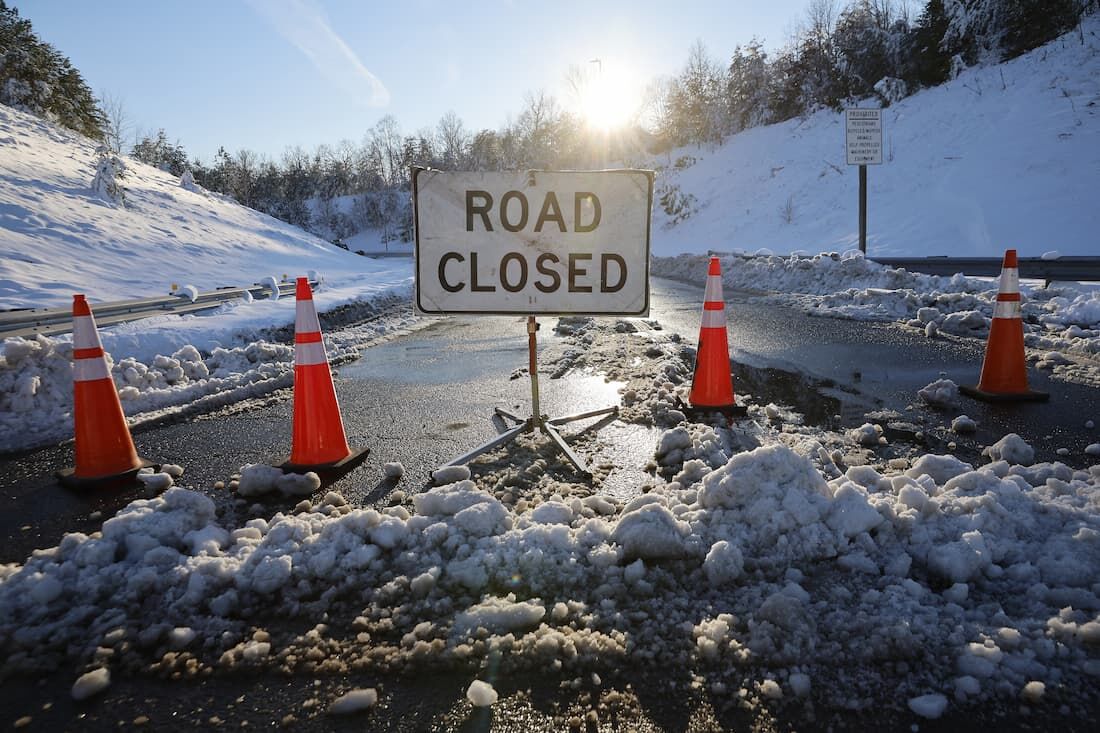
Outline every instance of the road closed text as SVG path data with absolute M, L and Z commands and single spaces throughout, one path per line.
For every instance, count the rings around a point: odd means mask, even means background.
M 642 315 L 648 313 L 649 220 L 652 196 L 652 174 L 646 171 L 557 172 L 553 171 L 486 173 L 444 172 L 419 169 L 414 172 L 417 309 L 429 313 Z
M 447 252 L 439 260 L 438 282 L 446 292 L 456 293 L 466 288 L 475 293 L 493 293 L 499 287 L 508 292 L 520 293 L 530 285 L 542 293 L 554 293 L 564 287 L 570 293 L 593 293 L 595 287 L 599 293 L 616 293 L 624 287 L 628 273 L 627 264 L 623 257 L 612 252 L 599 255 L 598 267 L 593 261 L 593 254 L 570 252 L 564 262 L 554 253 L 540 253 L 531 263 L 523 253 L 512 251 L 504 254 L 495 268 L 496 278 L 489 282 L 479 281 L 478 253 Z

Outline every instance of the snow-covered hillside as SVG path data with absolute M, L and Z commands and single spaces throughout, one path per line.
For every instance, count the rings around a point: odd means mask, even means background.
M 250 284 L 266 276 L 303 275 L 311 269 L 335 281 L 361 275 L 374 282 L 380 272 L 393 270 L 393 262 L 383 266 L 339 249 L 299 229 L 197 187 L 182 187 L 178 178 L 131 159 L 125 159 L 125 204 L 119 207 L 95 194 L 91 187 L 97 159 L 94 142 L 45 121 L 0 105 L 0 278 L 0 309 L 69 306 L 73 292 L 85 292 L 93 302 L 167 294 L 172 282 L 208 290 L 223 286 Z M 412 272 L 406 263 L 400 280 Z
M 884 110 L 884 165 L 868 167 L 868 255 L 951 255 L 1000 256 L 1006 248 L 1016 247 L 1022 256 L 1038 256 L 1053 249 L 1067 255 L 1100 254 L 1100 211 L 1094 203 L 1100 176 L 1100 18 L 1096 13 L 1084 20 L 1081 29 L 1005 64 L 967 70 L 950 83 L 911 96 Z M 843 114 L 823 110 L 807 118 L 744 131 L 716 149 L 680 149 L 657 162 L 667 167 L 659 178 L 658 193 L 671 190 L 691 215 L 678 223 L 656 206 L 653 251 L 658 255 L 738 248 L 753 251 L 764 247 L 779 253 L 848 249 L 858 243 L 858 168 L 845 165 Z

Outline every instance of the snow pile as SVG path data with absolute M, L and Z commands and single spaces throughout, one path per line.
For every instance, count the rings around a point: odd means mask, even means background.
M 182 338 L 155 337 L 134 356 L 112 360 L 112 347 L 124 352 L 135 350 L 130 338 L 141 331 L 127 330 L 118 334 L 114 330 L 101 332 L 111 371 L 124 411 L 134 426 L 176 411 L 203 412 L 293 386 L 293 346 L 261 339 L 225 349 L 208 337 L 204 340 L 209 352 L 188 343 L 167 354 L 148 351 L 150 346 L 170 346 Z M 7 450 L 21 450 L 61 441 L 72 436 L 72 346 L 70 337 L 51 338 L 40 335 L 34 339 L 5 338 L 0 353 L 0 444 Z M 415 326 L 412 314 L 405 312 L 383 312 L 383 317 L 325 338 L 330 363 L 339 364 L 355 359 L 363 347 Z M 375 297 L 378 306 L 393 308 L 396 300 L 390 297 Z
M 731 255 L 720 257 L 724 284 L 728 288 L 751 292 L 765 292 L 767 297 L 815 315 L 859 320 L 894 321 L 922 330 L 930 337 L 944 334 L 985 339 L 988 335 L 997 293 L 997 283 L 958 275 L 950 277 L 930 276 L 887 267 L 861 258 L 844 259 L 832 252 L 813 256 L 792 255 L 788 257 Z M 1023 311 L 1026 347 L 1053 352 L 1036 365 L 1061 373 L 1075 368 L 1067 353 L 1094 370 L 1100 369 L 1100 325 L 1093 320 L 1100 305 L 1100 291 L 1083 292 L 1081 286 L 1059 285 L 1044 288 L 1023 284 Z M 698 255 L 683 255 L 673 258 L 653 258 L 652 274 L 701 285 L 709 258 Z
M 763 446 L 639 496 L 608 517 L 581 498 L 545 495 L 537 506 L 508 505 L 470 479 L 434 488 L 383 511 L 351 507 L 337 496 L 234 528 L 221 525 L 211 499 L 180 487 L 126 507 L 95 536 L 69 534 L 57 547 L 0 570 L 0 640 L 6 671 L 55 665 L 71 653 L 83 660 L 104 644 L 127 656 L 188 648 L 197 631 L 216 648 L 192 652 L 202 666 L 301 665 L 307 646 L 325 658 L 350 645 L 361 664 L 414 664 L 423 659 L 476 660 L 493 649 L 509 649 L 510 665 L 587 666 L 626 658 L 670 664 L 686 632 L 702 668 L 766 672 L 757 692 L 774 701 L 827 686 L 838 665 L 905 664 L 914 674 L 898 682 L 923 716 L 943 709 L 928 698 L 956 688 L 960 703 L 1003 695 L 1036 695 L 1034 682 L 1065 687 L 1083 674 L 1100 673 L 1093 648 L 1100 635 L 1100 591 L 1093 570 L 1100 561 L 1100 468 L 1076 472 L 1061 464 L 1013 465 L 1022 448 L 1009 435 L 996 452 L 1002 459 L 976 470 L 948 456 L 927 456 L 902 474 L 884 474 L 863 465 L 827 481 L 808 458 L 781 444 Z M 347 639 L 317 631 L 295 639 L 241 637 L 247 623 L 270 613 L 313 616 L 366 600 Z M 712 614 L 710 602 L 734 583 L 739 591 L 736 614 Z M 71 598 L 80 597 L 82 623 L 72 623 Z M 153 598 L 163 613 L 153 621 L 144 610 Z

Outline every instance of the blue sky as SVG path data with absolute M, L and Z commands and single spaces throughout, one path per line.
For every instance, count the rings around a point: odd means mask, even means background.
M 605 75 L 637 93 L 654 77 L 677 73 L 695 40 L 702 40 L 713 57 L 725 63 L 734 47 L 758 36 L 769 50 L 781 47 L 810 0 L 686 2 L 553 1 L 440 2 L 429 0 L 377 3 L 364 0 L 102 0 L 91 2 L 60 0 L 9 0 L 33 25 L 39 36 L 70 57 L 94 91 L 120 98 L 133 125 L 144 132 L 164 127 L 171 138 L 180 140 L 191 155 L 209 161 L 220 144 L 232 151 L 245 147 L 277 158 L 289 144 L 311 148 L 345 138 L 358 142 L 381 117 L 391 113 L 406 134 L 435 124 L 452 109 L 470 130 L 500 127 L 520 112 L 525 93 L 546 90 L 566 102 L 564 79 L 568 68 L 600 57 Z

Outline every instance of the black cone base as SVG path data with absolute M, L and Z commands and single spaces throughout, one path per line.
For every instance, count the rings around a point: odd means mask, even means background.
M 1033 390 L 1021 393 L 995 393 L 982 390 L 977 387 L 965 386 L 959 386 L 959 391 L 968 396 L 981 400 L 989 402 L 1045 401 L 1049 399 L 1049 393 Z

